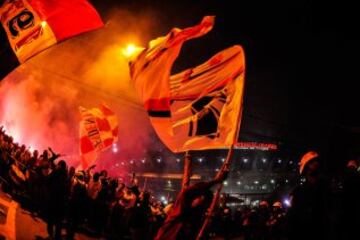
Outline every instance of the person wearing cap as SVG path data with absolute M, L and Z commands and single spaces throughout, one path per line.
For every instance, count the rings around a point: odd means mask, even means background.
M 269 238 L 267 239 L 279 240 L 284 239 L 285 235 L 284 236 L 285 220 L 285 214 L 282 207 L 282 203 L 279 201 L 273 202 L 272 209 L 269 220 L 268 219 L 267 225 L 269 229 Z
M 287 224 L 288 238 L 289 240 L 298 239 L 327 239 L 329 213 L 328 204 L 330 193 L 329 183 L 322 178 L 320 173 L 321 167 L 320 155 L 314 151 L 310 151 L 305 154 L 302 157 L 299 164 L 299 172 L 302 179 L 301 183 L 293 189 L 290 195 L 291 199 L 291 205 L 288 211 L 287 218 Z
M 256 232 L 254 240 L 255 239 L 267 239 L 268 237 L 268 232 L 267 223 L 270 217 L 270 207 L 268 201 L 264 200 L 263 200 L 259 202 L 258 217 L 258 222 L 256 228 Z
M 343 175 L 341 198 L 342 211 L 343 213 L 341 219 L 341 239 L 353 239 L 353 235 L 354 236 L 358 235 L 358 228 L 360 225 L 360 174 L 357 170 L 359 165 L 357 161 L 352 159 L 348 161 Z

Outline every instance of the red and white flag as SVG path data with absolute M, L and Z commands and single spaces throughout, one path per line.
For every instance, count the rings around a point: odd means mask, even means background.
M 103 23 L 97 12 L 87 0 L 5 0 L 0 2 L 0 80 L 18 66 L 33 56 L 55 44 L 76 35 L 102 27 Z
M 171 68 L 179 53 L 184 42 L 190 39 L 202 36 L 212 29 L 214 22 L 214 17 L 204 17 L 200 24 L 183 30 L 176 28 L 166 35 L 150 42 L 148 47 L 141 52 L 130 64 L 130 72 L 133 83 L 140 96 L 149 115 L 152 124 L 160 138 L 167 147 L 174 152 L 179 152 L 191 150 L 211 149 L 229 147 L 237 140 L 237 126 L 241 119 L 243 95 L 245 78 L 245 55 L 241 46 L 237 45 L 221 51 L 204 63 L 171 76 Z
M 96 159 L 97 153 L 101 152 L 110 147 L 118 141 L 118 122 L 116 116 L 112 110 L 103 104 L 101 107 L 97 108 L 88 109 L 80 107 L 81 118 L 80 125 L 80 151 L 82 158 L 83 169 L 85 169 L 94 163 Z

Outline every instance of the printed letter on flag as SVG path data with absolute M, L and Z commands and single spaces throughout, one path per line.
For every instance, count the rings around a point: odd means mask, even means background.
M 6 0 L 0 2 L 0 80 L 22 63 L 28 59 L 49 47 L 59 42 L 76 35 L 102 27 L 103 23 L 95 9 L 90 4 L 87 0 Z
M 82 156 L 83 170 L 93 164 L 96 159 L 96 153 L 103 151 L 109 147 L 118 140 L 118 122 L 116 116 L 113 111 L 103 104 L 100 108 L 87 109 L 80 107 L 81 118 L 80 127 L 80 151 Z
M 151 41 L 148 47 L 141 52 L 130 64 L 130 74 L 135 87 L 144 103 L 152 124 L 157 133 L 166 146 L 174 152 L 180 152 L 190 150 L 212 149 L 230 147 L 237 135 L 237 126 L 241 118 L 245 70 L 245 58 L 243 48 L 237 45 L 229 48 L 218 53 L 203 64 L 174 75 L 170 75 L 172 66 L 178 55 L 184 42 L 192 38 L 200 37 L 213 29 L 214 17 L 204 17 L 200 24 L 183 30 L 175 28 L 168 35 Z

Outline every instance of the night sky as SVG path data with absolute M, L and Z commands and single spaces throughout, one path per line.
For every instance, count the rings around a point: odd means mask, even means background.
M 244 106 L 241 128 L 240 140 L 277 143 L 281 149 L 296 149 L 300 151 L 314 149 L 324 153 L 329 159 L 329 165 L 335 167 L 350 158 L 360 159 L 360 118 L 357 112 L 359 102 L 357 85 L 360 47 L 357 30 L 360 16 L 354 3 L 339 0 L 336 4 L 323 1 L 242 1 L 208 0 L 204 1 L 188 0 L 90 0 L 99 12 L 105 23 L 105 28 L 59 44 L 30 61 L 23 69 L 31 69 L 34 65 L 49 72 L 56 70 L 69 79 L 76 78 L 78 82 L 85 83 L 77 88 L 82 93 L 88 76 L 83 74 L 94 68 L 104 68 L 100 64 L 93 66 L 95 59 L 101 59 L 109 46 L 124 44 L 125 40 L 117 37 L 130 33 L 129 29 L 138 36 L 143 46 L 153 39 L 166 34 L 174 27 L 184 28 L 198 24 L 205 15 L 216 15 L 215 28 L 203 37 L 186 42 L 173 68 L 173 73 L 198 65 L 216 53 L 235 44 L 241 44 L 245 51 L 247 64 Z M 119 79 L 128 74 L 126 64 L 119 74 L 112 69 L 110 76 Z M 116 95 L 118 101 L 128 101 L 130 94 L 119 91 Z M 130 105 L 142 109 L 139 103 L 126 102 Z M 124 90 L 119 86 L 113 86 L 113 91 Z M 53 59 L 47 65 L 47 57 Z M 60 61 L 64 69 L 57 67 Z M 115 69 L 120 71 L 120 66 L 114 65 Z M 110 77 L 100 83 L 113 80 Z M 84 48 L 78 48 L 82 44 Z
M 306 1 L 180 1 L 150 0 L 104 1 L 92 0 L 105 21 L 112 20 L 107 17 L 114 8 L 125 9 L 138 16 L 151 14 L 158 25 L 151 30 L 152 38 L 164 35 L 173 27 L 187 27 L 198 23 L 204 15 L 216 15 L 216 21 L 214 29 L 204 37 L 186 43 L 179 58 L 176 62 L 173 71 L 176 72 L 201 63 L 218 51 L 235 44 L 241 44 L 246 51 L 247 67 L 244 113 L 240 136 L 242 140 L 251 140 L 275 142 L 304 149 L 314 148 L 325 152 L 331 158 L 357 158 L 360 132 L 360 119 L 357 115 L 358 91 L 356 84 L 360 50 L 359 39 L 356 32 L 359 16 L 356 12 L 356 8 L 349 3 L 342 1 L 335 4 Z

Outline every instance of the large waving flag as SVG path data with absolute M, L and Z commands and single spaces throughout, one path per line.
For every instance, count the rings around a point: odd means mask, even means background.
M 49 47 L 59 42 L 76 35 L 102 27 L 103 23 L 96 11 L 87 0 L 0 0 L 0 81 L 9 73 L 19 65 L 28 59 Z
M 151 41 L 148 47 L 141 52 L 130 64 L 130 71 L 131 77 L 149 115 L 151 122 L 160 138 L 171 151 L 178 152 L 193 150 L 210 149 L 228 147 L 232 145 L 237 136 L 237 126 L 241 118 L 245 70 L 245 58 L 243 49 L 236 45 L 220 52 L 201 65 L 171 76 L 171 68 L 179 53 L 184 42 L 190 39 L 204 35 L 212 29 L 215 17 L 204 17 L 200 24 L 183 30 L 175 28 L 168 35 Z
M 108 148 L 114 143 L 118 141 L 118 122 L 116 116 L 112 110 L 103 104 L 100 108 L 87 109 L 80 107 L 81 118 L 80 127 L 80 152 L 82 156 L 82 162 L 84 170 L 87 167 L 92 164 L 90 163 L 95 161 L 97 153 L 103 151 Z

